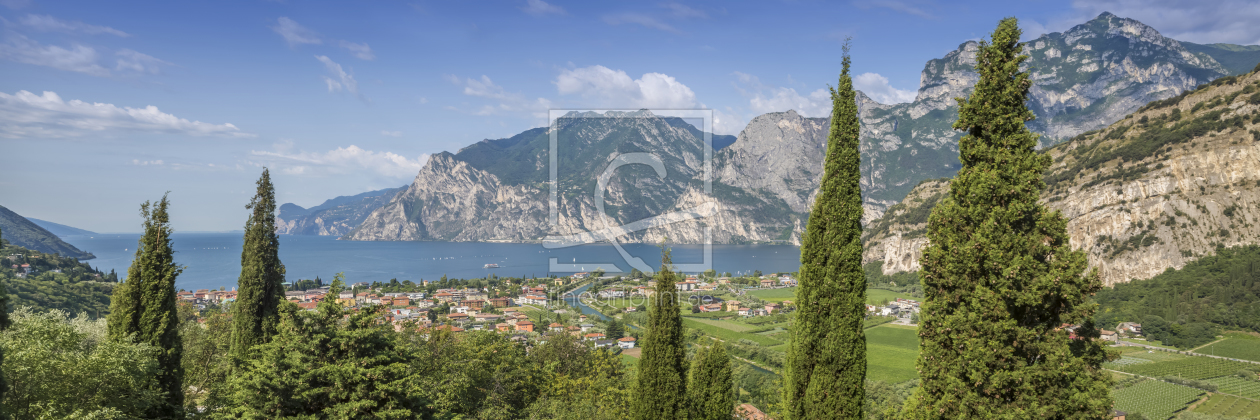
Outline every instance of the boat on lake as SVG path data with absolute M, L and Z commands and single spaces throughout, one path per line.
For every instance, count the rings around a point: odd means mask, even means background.
M 499 265 L 494 263 L 487 263 L 489 264 L 485 264 L 484 267 L 485 268 L 489 269 L 490 268 L 499 268 Z

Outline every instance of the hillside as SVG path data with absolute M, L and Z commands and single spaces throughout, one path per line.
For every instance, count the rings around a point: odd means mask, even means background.
M 95 235 L 95 232 L 56 223 L 33 218 L 26 218 L 33 223 L 59 237 L 62 237 L 76 235 Z
M 1099 325 L 1108 328 L 1125 321 L 1142 323 L 1148 335 L 1163 340 L 1165 344 L 1181 347 L 1200 345 L 1215 339 L 1215 334 L 1205 334 L 1218 327 L 1260 333 L 1260 265 L 1260 246 L 1251 245 L 1239 247 L 1218 249 L 1215 254 L 1195 261 L 1178 270 L 1169 270 L 1150 279 L 1123 284 L 1100 291 L 1095 297 L 1100 306 L 1095 318 Z M 1156 327 L 1161 321 L 1178 327 Z
M 4 239 L 15 245 L 45 253 L 54 254 L 85 260 L 95 258 L 92 254 L 78 249 L 62 240 L 52 233 L 21 216 L 0 205 L 0 230 Z
M 1069 218 L 1068 231 L 1073 247 L 1086 250 L 1091 265 L 1099 269 L 1106 285 L 1150 278 L 1169 268 L 1179 268 L 1191 261 L 1213 253 L 1220 246 L 1260 244 L 1260 65 L 1251 73 L 1223 78 L 1171 99 L 1153 102 L 1105 129 L 1086 132 L 1065 143 L 1046 150 L 1054 162 L 1044 177 L 1047 186 L 1041 201 Z M 919 225 L 893 220 L 895 214 L 874 224 L 889 226 L 868 236 L 866 261 L 885 260 L 885 272 L 916 269 L 919 248 L 924 242 Z M 925 215 L 932 203 L 927 200 L 914 201 L 939 185 L 925 184 L 900 204 L 909 212 Z
M 104 273 L 72 257 L 35 251 L 9 243 L 7 228 L 0 239 L 0 280 L 4 283 L 9 297 L 8 310 L 13 311 L 19 307 L 28 306 L 37 310 L 60 309 L 75 313 L 87 313 L 91 316 L 104 316 L 108 311 L 110 293 L 119 280 L 115 272 Z
M 350 196 L 341 196 L 327 200 L 319 205 L 307 209 L 291 203 L 281 204 L 276 219 L 277 234 L 293 235 L 323 235 L 340 236 L 348 233 L 357 226 L 375 209 L 387 204 L 391 197 L 403 189 L 403 187 L 372 191 Z

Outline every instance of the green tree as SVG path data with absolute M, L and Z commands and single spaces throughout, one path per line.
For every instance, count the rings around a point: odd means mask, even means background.
M 638 366 L 638 381 L 632 408 L 632 415 L 634 419 L 649 420 L 686 418 L 686 386 L 687 364 L 684 343 L 684 334 L 677 293 L 675 289 L 676 275 L 673 271 L 670 252 L 662 242 L 662 264 L 655 277 L 655 292 L 649 303 L 649 316 L 647 336 L 643 340 L 641 360 Z
M 8 311 L 8 292 L 2 276 L 0 276 L 0 334 L 9 327 L 11 323 Z M 0 347 L 0 401 L 2 401 L 8 389 L 8 385 L 6 377 L 3 373 L 4 349 Z M 0 408 L 0 420 L 8 418 L 7 414 Z M 3 246 L 3 240 L 0 239 L 0 248 Z M 2 232 L 0 232 L 0 238 L 2 237 Z
M 860 186 L 859 124 L 857 114 L 856 97 L 849 72 L 850 68 L 849 47 L 846 41 L 838 87 L 831 89 L 833 105 L 824 172 L 819 193 L 808 221 L 801 250 L 801 267 L 795 303 L 798 309 L 791 334 L 784 379 L 784 414 L 793 419 L 862 418 L 866 369 L 866 348 L 863 328 L 866 280 L 861 263 L 862 253 L 860 220 L 863 213 Z
M 718 342 L 708 348 L 697 351 L 693 359 L 688 388 L 689 420 L 726 420 L 731 419 L 736 404 L 733 374 L 729 358 L 722 343 Z
M 182 344 L 179 334 L 179 323 L 175 280 L 184 268 L 174 262 L 171 235 L 168 198 L 164 195 L 158 203 L 145 202 L 141 205 L 144 233 L 140 240 L 125 283 L 120 284 L 115 291 L 108 317 L 108 330 L 110 339 L 120 342 L 135 342 L 147 344 L 158 350 L 159 374 L 157 379 L 161 390 L 167 397 L 166 404 L 156 408 L 151 417 L 166 418 L 182 417 L 184 391 L 183 387 Z
M 240 358 L 247 358 L 250 347 L 267 342 L 276 333 L 279 320 L 279 307 L 284 295 L 284 282 L 285 268 L 278 256 L 279 241 L 275 232 L 275 214 L 276 206 L 273 187 L 268 172 L 265 168 L 257 184 L 257 193 L 245 208 L 253 210 L 245 227 L 237 300 L 232 306 L 233 320 L 232 354 Z
M 616 340 L 624 337 L 624 326 L 621 321 L 616 319 L 611 319 L 608 323 L 605 334 L 607 339 Z
M 12 326 L 0 334 L 0 345 L 6 356 L 3 368 L 6 377 L 21 379 L 11 383 L 0 404 L 14 419 L 118 419 L 151 418 L 152 410 L 167 403 L 157 382 L 161 369 L 158 359 L 161 350 L 146 343 L 112 340 L 108 338 L 106 321 L 101 319 L 91 320 L 84 314 L 71 318 L 66 312 L 55 309 L 37 312 L 27 307 L 21 307 L 12 314 Z
M 953 128 L 967 131 L 960 141 L 961 169 L 951 183 L 950 194 L 930 214 L 928 230 L 929 245 L 923 253 L 921 276 L 924 286 L 918 367 L 922 384 L 906 413 L 919 419 L 960 418 L 1029 419 L 1110 418 L 1109 375 L 1099 367 L 1109 357 L 1095 338 L 1099 335 L 1091 320 L 1095 306 L 1087 298 L 1102 287 L 1096 271 L 1085 274 L 1087 265 L 1084 253 L 1071 251 L 1064 218 L 1036 201 L 1045 186 L 1042 176 L 1052 159 L 1035 151 L 1038 138 L 1024 124 L 1035 117 L 1025 106 L 1032 82 L 1020 66 L 1027 58 L 1019 43 L 1021 33 L 1014 18 L 1001 19 L 989 42 L 982 42 L 976 57 L 980 78 L 969 98 L 959 100 L 959 118 Z M 1061 325 L 1080 324 L 1075 341 Z
M 293 304 L 283 304 L 280 327 L 271 340 L 254 348 L 253 355 L 234 378 L 232 415 L 244 418 L 348 418 L 411 419 L 423 417 L 424 404 L 417 394 L 409 392 L 413 379 L 409 371 L 413 354 L 401 345 L 391 323 L 385 321 L 381 308 L 355 312 L 343 321 L 346 311 L 333 299 L 321 301 L 315 312 L 301 311 Z M 335 295 L 343 289 L 340 274 L 333 282 L 329 293 Z

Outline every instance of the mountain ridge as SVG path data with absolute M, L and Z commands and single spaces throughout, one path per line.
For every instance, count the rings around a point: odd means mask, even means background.
M 93 254 L 80 250 L 37 224 L 3 206 L 0 206 L 0 237 L 14 245 L 44 253 L 57 254 L 82 260 L 86 260 L 96 258 Z

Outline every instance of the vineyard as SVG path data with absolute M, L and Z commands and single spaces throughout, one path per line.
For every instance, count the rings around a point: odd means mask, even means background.
M 1198 353 L 1207 354 L 1232 358 L 1256 361 L 1260 361 L 1260 339 L 1249 336 L 1235 336 L 1207 346 L 1197 350 Z
M 1260 381 L 1244 379 L 1236 376 L 1228 376 L 1206 380 L 1211 383 L 1217 386 L 1219 391 L 1225 393 L 1232 394 L 1248 398 L 1260 400 Z
M 1115 402 L 1115 409 L 1129 413 L 1140 413 L 1149 419 L 1169 419 L 1177 412 L 1183 410 L 1200 398 L 1204 391 L 1194 388 L 1153 380 L 1145 380 L 1135 384 L 1112 392 Z
M 1108 363 L 1108 368 L 1144 376 L 1153 377 L 1171 376 L 1195 380 L 1201 380 L 1233 375 L 1242 370 L 1255 369 L 1260 367 L 1259 365 L 1205 357 L 1186 357 L 1180 359 L 1154 363 L 1144 363 L 1123 365 Z
M 1217 394 L 1213 394 L 1208 401 L 1192 410 L 1199 413 L 1236 417 L 1249 418 L 1260 417 L 1260 401 L 1254 401 L 1226 395 Z

